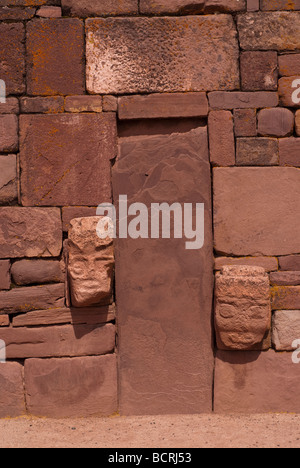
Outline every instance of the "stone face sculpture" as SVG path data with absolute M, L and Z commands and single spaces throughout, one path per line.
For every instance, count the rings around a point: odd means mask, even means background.
M 220 272 L 216 274 L 215 291 L 215 322 L 218 348 L 224 350 L 244 350 L 259 349 L 263 347 L 262 343 L 271 327 L 270 285 L 268 276 L 263 268 L 259 267 L 241 266 L 224 266 Z
M 88 218 L 79 218 L 71 221 L 71 227 L 69 231 L 68 251 L 68 275 L 70 290 L 71 302 L 74 307 L 86 307 L 99 304 L 107 304 L 111 303 L 114 268 L 114 258 L 113 241 L 111 238 L 101 239 L 97 236 L 96 228 L 100 218 L 98 217 L 90 217 Z

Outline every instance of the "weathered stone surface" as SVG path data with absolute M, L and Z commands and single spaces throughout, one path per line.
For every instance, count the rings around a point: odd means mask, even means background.
M 275 107 L 278 105 L 279 101 L 277 93 L 265 91 L 251 92 L 228 92 L 216 91 L 208 94 L 210 107 L 213 109 L 226 109 L 230 110 L 234 109 L 255 108 Z
M 65 100 L 65 110 L 68 112 L 78 113 L 79 112 L 98 112 L 96 113 L 102 112 L 102 96 L 68 96 Z
M 245 166 L 256 165 L 254 166 L 278 165 L 279 161 L 279 157 L 278 140 L 271 138 L 237 138 L 236 141 L 236 164 L 240 166 Z
M 300 271 L 293 272 L 291 271 L 277 271 L 279 272 L 275 272 L 271 273 L 270 278 L 271 285 L 294 286 L 300 285 Z
M 56 308 L 64 307 L 64 284 L 58 284 L 54 285 L 37 286 L 26 288 L 16 288 L 9 291 L 4 291 L 0 292 L 0 314 L 6 313 L 25 312 L 36 310 Z
M 300 271 L 300 255 L 290 255 L 292 256 L 280 257 L 279 258 L 279 265 L 281 270 L 290 271 Z
M 38 17 L 47 18 L 60 18 L 62 15 L 62 11 L 61 7 L 51 6 L 43 6 L 39 8 L 36 14 Z
M 159 118 L 201 117 L 206 117 L 208 114 L 208 101 L 205 93 L 172 93 L 168 94 L 154 94 L 146 96 L 126 96 L 118 99 L 118 115 L 121 120 L 136 119 Z
M 231 111 L 224 111 L 210 111 L 208 121 L 209 136 L 210 158 L 211 164 L 215 166 L 235 166 L 235 149 L 234 128 L 233 117 Z
M 300 10 L 300 1 L 298 0 L 293 0 L 293 3 L 288 0 L 261 0 L 261 4 L 260 2 L 262 12 L 263 11 L 273 11 L 288 10 L 292 10 L 292 11 L 296 10 Z
M 218 349 L 245 350 L 261 349 L 264 338 L 268 333 L 271 327 L 271 314 L 270 295 L 269 278 L 264 269 L 259 267 L 245 266 L 224 266 L 220 272 L 216 274 L 215 285 L 215 322 L 217 342 Z
M 212 320 L 211 311 L 213 284 L 213 273 L 210 184 L 210 169 L 206 128 L 199 128 L 186 133 L 180 134 L 125 138 L 120 140 L 120 155 L 113 169 L 114 198 L 124 193 L 128 195 L 128 203 L 143 202 L 150 208 L 150 203 L 205 203 L 205 242 L 202 249 L 187 251 L 184 239 L 148 239 L 116 239 L 116 297 L 118 308 L 120 370 L 120 406 L 122 414 L 150 414 L 210 412 L 214 358 L 212 346 Z
M 96 416 L 109 416 L 118 411 L 117 382 L 117 367 L 116 354 L 107 356 L 66 359 L 30 359 L 25 361 L 25 379 L 27 408 L 31 415 L 55 418 L 72 418 Z
M 19 102 L 17 98 L 10 97 L 6 98 L 6 103 L 0 103 L 0 114 L 18 114 L 19 112 Z
M 103 111 L 106 112 L 117 112 L 118 108 L 118 98 L 114 96 L 105 95 L 107 96 L 103 96 Z
M 89 218 L 79 218 L 71 221 L 71 227 L 69 231 L 68 251 L 68 272 L 72 305 L 75 307 L 86 307 L 98 304 L 108 304 L 111 302 L 114 271 L 114 251 L 112 238 L 100 239 L 97 234 L 97 226 L 101 218 L 99 217 L 91 217 Z
M 281 108 L 275 108 L 271 109 L 265 109 L 261 110 L 258 114 L 258 133 L 263 136 L 285 137 L 293 134 L 294 128 L 294 124 L 295 120 L 294 115 L 289 109 Z
M 214 399 L 216 413 L 260 413 L 279 412 L 300 412 L 300 393 L 299 366 L 295 365 L 292 361 L 291 353 L 276 353 L 273 349 L 266 352 L 241 352 L 219 351 L 217 354 L 215 376 L 215 392 Z
M 293 137 L 289 138 L 279 139 L 279 155 L 280 165 L 287 166 L 293 166 L 300 167 L 300 138 L 294 138 Z
M 79 218 L 92 217 L 96 215 L 97 206 L 94 207 L 66 207 L 62 208 L 62 214 L 63 230 L 64 232 L 68 232 L 71 226 L 70 222 L 74 219 Z
M 296 111 L 295 117 L 295 121 L 296 133 L 299 137 L 300 135 L 300 111 Z
M 70 323 L 75 325 L 84 324 L 94 325 L 107 323 L 115 320 L 116 316 L 115 305 L 93 308 L 73 308 L 53 309 L 34 311 L 24 314 L 19 315 L 13 318 L 13 327 L 25 327 L 32 326 L 51 325 L 66 324 Z
M 123 15 L 138 14 L 138 0 L 114 0 L 113 2 L 110 0 L 93 0 L 92 4 L 89 0 L 62 0 L 63 12 L 67 15 L 86 18 L 94 16 L 108 16 Z
M 0 263 L 0 289 L 3 290 L 9 290 L 11 285 L 10 270 L 10 261 L 8 260 L 1 260 Z
M 87 88 L 90 93 L 101 94 L 123 94 L 191 91 L 205 91 L 210 90 L 235 89 L 239 87 L 238 55 L 238 46 L 235 27 L 230 15 L 213 15 L 201 17 L 159 18 L 94 19 L 87 20 Z
M 0 115 L 0 152 L 13 152 L 18 150 L 18 119 L 16 115 L 6 114 L 8 115 Z
M 21 416 L 25 414 L 25 404 L 22 372 L 24 366 L 18 363 L 8 362 L 4 364 L 0 364 L 0 384 L 1 388 L 0 397 L 0 418 L 9 418 Z
M 22 204 L 26 206 L 39 205 L 62 206 L 71 205 L 96 206 L 101 203 L 111 201 L 111 185 L 110 176 L 111 164 L 110 160 L 116 156 L 116 118 L 114 114 L 107 114 L 55 115 L 31 115 L 21 116 L 20 122 L 21 128 L 21 149 L 20 158 L 22 173 L 21 177 L 22 193 Z
M 4 327 L 9 326 L 10 322 L 9 317 L 8 315 L 1 315 L 0 318 L 0 327 Z
M 204 12 L 206 13 L 219 12 L 234 12 L 246 10 L 246 5 L 245 0 L 240 1 L 238 0 L 202 0 L 204 1 L 180 0 L 140 0 L 140 12 L 143 14 L 164 14 L 168 13 L 177 14 L 196 14 Z
M 34 17 L 36 10 L 37 9 L 29 7 L 27 8 L 18 7 L 10 8 L 0 6 L 0 20 L 2 21 L 6 20 L 19 21 L 23 21 L 28 20 Z
M 56 257 L 60 255 L 62 244 L 62 229 L 60 211 L 55 208 L 31 208 L 9 207 L 0 207 L 0 258 L 45 257 Z
M 239 257 L 241 258 L 235 257 L 219 257 L 215 259 L 215 270 L 221 270 L 225 265 L 232 266 L 234 265 L 239 266 L 251 266 L 260 267 L 264 268 L 266 272 L 277 271 L 278 269 L 278 262 L 277 258 L 273 257 Z
M 271 289 L 271 294 L 272 310 L 282 310 L 286 309 L 289 310 L 293 310 L 300 309 L 300 286 L 276 286 Z
M 274 346 L 277 351 L 290 351 L 294 350 L 293 343 L 295 340 L 299 340 L 300 334 L 300 310 L 282 310 L 278 311 L 275 311 L 273 318 L 272 337 L 272 342 Z
M 234 109 L 234 131 L 236 137 L 255 137 L 257 134 L 257 128 L 256 109 Z
M 242 89 L 245 91 L 255 91 L 264 90 L 268 91 L 277 90 L 278 70 L 278 64 L 277 53 L 272 51 L 267 51 L 263 52 L 259 51 L 247 51 L 241 53 L 241 75 Z
M 21 107 L 21 113 L 47 113 L 51 114 L 56 113 L 60 113 L 64 112 L 64 98 L 60 96 L 55 96 L 51 97 L 22 97 L 20 101 Z
M 54 357 L 67 357 L 93 355 L 99 355 L 111 353 L 115 347 L 115 326 L 110 323 L 105 325 L 72 325 L 54 326 L 38 328 L 5 328 L 1 329 L 1 339 L 5 340 L 8 359 L 21 359 L 35 357 L 39 358 Z
M 84 78 L 84 27 L 82 22 L 78 19 L 65 18 L 53 19 L 42 19 L 34 19 L 27 24 L 27 39 L 26 43 L 27 57 L 27 93 L 30 95 L 47 96 L 59 94 L 63 95 L 82 94 L 85 92 Z
M 268 50 L 285 51 L 296 50 L 300 48 L 300 16 L 298 12 L 261 12 L 257 13 L 247 13 L 238 16 L 238 29 L 241 48 L 247 50 L 259 50 L 263 51 Z
M 16 155 L 8 155 L 6 156 L 0 156 L 0 205 L 8 204 L 12 202 L 18 198 L 17 177 L 17 160 Z
M 300 224 L 296 214 L 300 209 L 300 172 L 295 168 L 269 167 L 271 168 L 214 168 L 214 207 L 215 215 L 214 219 L 215 247 L 218 252 L 238 256 L 252 255 L 257 256 L 263 255 L 270 256 L 295 254 L 300 252 Z
M 300 54 L 288 54 L 286 55 L 280 55 L 278 58 L 279 70 L 279 74 L 282 76 L 291 76 L 300 75 Z
M 296 88 L 293 86 L 294 82 L 295 81 L 299 80 L 299 76 L 294 76 L 290 77 L 286 77 L 280 78 L 279 82 L 278 91 L 279 91 L 280 103 L 282 106 L 289 107 L 300 107 L 299 103 L 295 102 L 294 97 L 294 91 L 297 91 L 298 85 Z
M 24 58 L 25 54 L 25 48 L 24 44 L 25 40 L 25 29 L 23 23 L 1 23 L 0 26 L 1 48 L 0 53 L 0 71 L 1 79 L 5 81 L 6 85 L 6 95 L 15 94 L 22 94 L 25 90 L 25 82 L 24 78 L 25 74 L 25 62 Z
M 64 282 L 64 274 L 63 274 L 61 262 L 57 261 L 47 260 L 22 260 L 16 262 L 12 265 L 11 272 L 13 280 L 16 285 L 21 285 L 40 284 L 49 283 Z
M 250 12 L 259 11 L 260 7 L 260 0 L 247 0 L 247 11 Z

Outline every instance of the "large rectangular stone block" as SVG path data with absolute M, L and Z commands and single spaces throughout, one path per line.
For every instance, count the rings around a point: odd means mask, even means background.
M 25 403 L 23 381 L 23 367 L 20 363 L 7 362 L 0 364 L 0 383 L 1 387 L 0 396 L 0 418 L 11 418 L 23 416 L 26 412 Z
M 56 208 L 31 208 L 9 207 L 0 207 L 0 258 L 45 257 L 56 257 L 60 255 L 62 244 L 62 226 L 60 210 Z
M 93 0 L 92 2 L 89 0 L 62 0 L 62 4 L 63 12 L 67 15 L 83 17 L 85 18 L 95 16 L 108 16 L 123 15 L 138 14 L 138 0 Z
M 245 10 L 246 6 L 245 0 L 207 0 L 204 2 L 199 2 L 199 0 L 157 0 L 153 1 L 145 0 L 140 0 L 140 11 L 144 14 L 170 14 L 168 13 L 177 14 L 197 14 L 205 12 L 233 12 Z
M 86 24 L 87 32 L 87 88 L 90 93 L 101 94 L 121 94 L 163 92 L 217 90 L 228 89 L 239 89 L 238 46 L 235 27 L 231 16 L 227 15 L 209 16 L 202 17 L 101 19 L 89 19 Z
M 296 348 L 293 345 L 295 340 L 299 340 L 300 334 L 300 310 L 278 310 L 280 311 L 275 311 L 273 319 L 272 341 L 274 346 L 277 351 L 292 351 Z
M 22 202 L 23 206 L 50 206 L 62 206 L 71 205 L 96 206 L 101 203 L 111 201 L 111 182 L 110 177 L 111 161 L 116 155 L 116 116 L 106 112 L 105 114 L 31 115 L 22 116 L 20 121 L 21 131 L 21 147 L 20 160 L 22 172 L 21 176 Z
M 17 173 L 17 159 L 16 155 L 7 155 L 3 156 L 0 156 L 0 205 L 9 204 L 18 198 Z
M 40 286 L 36 286 L 24 288 L 15 288 L 9 291 L 4 291 L 0 292 L 0 314 L 6 313 L 27 312 L 33 310 L 38 310 L 55 308 L 64 307 L 64 295 L 65 291 L 64 284 L 60 282 L 60 284 Z
M 0 26 L 1 47 L 0 54 L 0 73 L 1 79 L 5 81 L 6 87 L 6 95 L 15 94 L 22 94 L 25 90 L 25 44 L 24 46 L 25 38 L 25 29 L 23 23 L 6 23 L 2 22 Z
M 185 250 L 185 239 L 163 238 L 116 239 L 116 298 L 118 306 L 120 372 L 120 406 L 122 414 L 157 414 L 210 412 L 212 408 L 212 389 L 214 360 L 212 338 L 212 312 L 213 270 L 211 217 L 211 183 L 208 150 L 207 127 L 194 129 L 188 133 L 142 137 L 131 137 L 120 140 L 120 155 L 113 169 L 113 183 L 115 200 L 122 194 L 128 194 L 128 203 L 142 202 L 150 209 L 151 203 L 193 203 L 205 203 L 205 241 L 202 250 Z
M 300 173 L 298 169 L 277 167 L 263 168 L 214 168 L 214 216 L 215 248 L 219 253 L 238 256 L 245 255 L 257 256 L 262 255 L 272 256 L 296 254 L 300 252 L 300 225 L 298 215 L 300 208 Z

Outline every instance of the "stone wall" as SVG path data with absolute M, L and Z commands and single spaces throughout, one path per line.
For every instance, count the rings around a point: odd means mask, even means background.
M 0 417 L 28 414 L 53 417 L 126 414 L 216 411 L 225 412 L 300 411 L 299 366 L 292 361 L 295 340 L 300 340 L 300 109 L 300 3 L 281 0 L 210 0 L 194 2 L 187 0 L 0 0 L 0 79 L 6 84 L 6 103 L 0 101 L 0 339 L 6 343 L 6 364 L 0 364 Z M 99 203 L 110 202 L 126 189 L 132 199 L 155 199 L 153 193 L 168 194 L 164 201 L 206 201 L 206 237 L 204 249 L 191 256 L 174 245 L 166 249 L 163 244 L 116 244 L 116 289 L 114 285 L 113 248 L 111 242 L 97 244 L 94 216 Z M 215 331 L 212 326 L 213 248 L 215 257 Z M 175 185 L 177 198 L 170 190 Z M 89 284 L 89 272 L 95 281 Z

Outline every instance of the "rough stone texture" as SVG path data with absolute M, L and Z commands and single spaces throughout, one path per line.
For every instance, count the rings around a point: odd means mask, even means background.
M 102 96 L 70 96 L 65 98 L 65 108 L 66 112 L 75 112 L 73 113 L 82 112 L 98 112 L 96 113 L 102 112 Z
M 297 86 L 297 88 L 293 87 L 293 84 L 295 80 L 299 80 L 299 76 L 293 76 L 291 77 L 284 77 L 279 80 L 279 84 L 278 91 L 279 91 L 280 103 L 282 106 L 289 107 L 299 107 L 300 103 L 294 102 L 293 96 L 294 90 L 295 92 L 299 86 Z M 299 97 L 298 95 L 297 98 Z
M 15 262 L 12 266 L 11 271 L 13 280 L 16 285 L 21 285 L 40 284 L 49 283 L 64 282 L 64 274 L 62 270 L 62 266 L 61 262 L 57 261 L 47 260 L 23 260 Z
M 269 282 L 269 278 L 264 269 L 259 267 L 245 266 L 224 266 L 220 272 L 216 274 L 215 287 L 215 322 L 217 342 L 218 349 L 245 350 L 261 349 L 264 338 L 268 333 L 271 327 L 271 312 Z
M 256 109 L 234 109 L 234 132 L 236 137 L 255 137 L 257 134 L 257 128 Z
M 64 98 L 60 96 L 56 96 L 52 97 L 22 97 L 20 101 L 21 109 L 21 113 L 47 113 L 51 114 L 56 113 L 60 113 L 64 112 Z
M 295 122 L 296 132 L 299 137 L 300 135 L 300 111 L 297 111 L 295 115 Z
M 0 21 L 9 20 L 21 21 L 28 20 L 34 17 L 36 10 L 35 8 L 29 8 L 31 7 L 25 8 L 18 7 L 10 8 L 0 6 Z
M 207 98 L 205 93 L 175 93 L 173 94 L 156 94 L 145 96 L 126 96 L 118 99 L 118 115 L 121 120 L 136 119 L 159 118 L 201 117 L 206 117 L 208 113 L 208 105 Z
M 89 355 L 99 355 L 111 353 L 115 347 L 115 326 L 110 323 L 105 325 L 68 325 L 38 328 L 5 328 L 1 329 L 1 338 L 6 342 L 7 356 L 8 359 L 40 358 L 84 356 Z
M 275 311 L 273 318 L 272 337 L 272 341 L 276 351 L 292 351 L 296 348 L 292 346 L 295 340 L 299 340 L 300 334 L 300 310 L 281 310 L 279 311 Z
M 0 115 L 0 152 L 13 152 L 18 150 L 18 119 L 16 115 Z
M 226 109 L 230 110 L 235 109 L 256 108 L 254 109 L 269 107 L 275 107 L 279 104 L 278 94 L 273 92 L 264 91 L 252 92 L 230 92 L 216 91 L 208 94 L 210 107 L 213 109 Z
M 5 327 L 10 325 L 10 323 L 9 316 L 7 315 L 1 315 L 0 318 L 0 327 Z
M 0 314 L 22 312 L 45 309 L 58 308 L 64 307 L 64 283 L 59 284 L 42 286 L 36 286 L 28 288 L 18 288 L 7 291 L 0 292 Z
M 19 112 L 19 102 L 17 98 L 11 97 L 12 98 L 8 98 L 10 97 L 6 98 L 6 103 L 1 103 L 0 108 L 0 114 L 18 114 Z
M 279 139 L 279 155 L 280 165 L 287 166 L 293 166 L 300 167 L 300 138 L 294 138 L 293 137 L 289 138 Z
M 100 239 L 97 234 L 97 226 L 101 218 L 99 217 L 73 219 L 71 222 L 71 227 L 69 231 L 68 251 L 68 273 L 70 288 L 72 305 L 75 307 L 86 307 L 102 303 L 106 304 L 111 302 L 114 271 L 114 251 L 112 238 Z
M 117 367 L 116 354 L 107 356 L 66 359 L 51 359 L 47 360 L 33 359 L 27 360 L 25 364 L 25 374 L 26 400 L 29 413 L 35 416 L 40 416 L 52 418 L 72 418 L 98 416 L 108 416 L 116 413 L 118 408 L 117 385 Z
M 240 57 L 241 69 L 241 77 L 242 89 L 245 91 L 255 91 L 264 90 L 268 91 L 277 90 L 278 70 L 278 64 L 277 53 L 272 51 L 260 52 L 254 51 L 242 52 Z
M 43 205 L 52 205 L 58 206 L 73 205 L 96 206 L 101 203 L 111 201 L 111 185 L 110 176 L 111 164 L 110 160 L 116 156 L 116 118 L 114 114 L 107 114 L 55 115 L 31 115 L 21 116 L 20 122 L 21 128 L 21 152 L 20 157 L 22 173 L 21 177 L 22 195 L 22 206 Z
M 62 15 L 62 10 L 60 7 L 50 6 L 41 6 L 43 7 L 39 8 L 36 14 L 38 17 L 47 18 L 60 18 Z
M 242 257 L 238 258 L 234 257 L 219 257 L 215 259 L 215 270 L 220 270 L 226 265 L 230 266 L 234 265 L 239 266 L 251 266 L 260 267 L 264 268 L 266 272 L 269 272 L 278 270 L 278 262 L 277 258 L 273 257 Z
M 231 166 L 235 165 L 235 149 L 234 130 L 233 117 L 231 111 L 210 111 L 208 120 L 209 136 L 210 158 L 211 164 L 215 166 Z
M 0 289 L 3 290 L 9 290 L 11 285 L 10 268 L 10 261 L 8 260 L 1 260 L 0 263 Z
M 15 94 L 22 94 L 25 90 L 25 62 L 24 58 L 25 54 L 25 48 L 24 44 L 25 38 L 25 29 L 23 23 L 1 23 L 0 26 L 1 48 L 0 53 L 0 73 L 1 79 L 5 81 L 6 85 L 6 95 Z
M 90 93 L 101 94 L 121 94 L 167 92 L 220 90 L 225 89 L 231 90 L 239 87 L 238 54 L 238 46 L 235 27 L 231 15 L 214 15 L 201 17 L 159 18 L 94 19 L 87 20 L 87 88 Z
M 8 155 L 6 156 L 0 156 L 0 205 L 8 204 L 12 202 L 18 198 L 17 177 L 17 160 L 16 155 Z
M 273 349 L 266 352 L 241 352 L 219 351 L 217 354 L 215 376 L 215 393 L 214 398 L 216 413 L 265 413 L 300 412 L 300 392 L 299 369 L 292 361 L 291 353 L 276 353 Z
M 294 128 L 294 124 L 295 120 L 294 115 L 289 109 L 281 108 L 276 108 L 272 109 L 265 109 L 261 110 L 258 114 L 258 133 L 263 136 L 285 137 L 293 134 Z
M 102 324 L 114 321 L 116 317 L 115 305 L 108 306 L 93 308 L 72 308 L 54 309 L 34 311 L 24 314 L 19 315 L 13 318 L 13 327 L 25 327 L 32 326 L 51 325 L 66 324 L 70 323 L 75 325 L 82 324 L 87 324 L 91 325 Z
M 27 24 L 27 39 L 26 43 L 27 57 L 27 93 L 30 95 L 37 95 L 44 96 L 60 94 L 64 95 L 81 94 L 85 93 L 84 76 L 84 27 L 82 22 L 77 19 L 64 18 L 52 19 L 34 19 Z
M 279 74 L 282 76 L 291 76 L 300 75 L 300 54 L 289 54 L 287 55 L 280 55 L 278 58 L 279 70 Z
M 234 12 L 246 10 L 246 5 L 245 0 L 240 1 L 238 0 L 208 0 L 204 1 L 180 0 L 140 0 L 140 12 L 143 14 L 164 14 L 168 13 L 177 14 L 185 14 L 183 15 L 191 14 L 219 12 Z
M 279 157 L 278 140 L 270 138 L 238 138 L 236 141 L 236 164 L 240 166 L 249 166 L 256 165 L 254 166 L 278 165 L 279 161 Z
M 62 246 L 62 227 L 60 211 L 55 208 L 34 208 L 6 207 L 0 207 L 0 258 L 45 257 L 59 257 Z
M 211 182 L 206 128 L 199 128 L 185 134 L 161 135 L 120 139 L 120 155 L 113 169 L 114 198 L 128 193 L 128 204 L 137 201 L 148 205 L 153 202 L 205 203 L 205 243 L 203 248 L 198 250 L 185 250 L 185 239 L 116 239 L 116 297 L 118 309 L 120 368 L 120 410 L 122 414 L 158 414 L 211 412 L 212 406 L 213 355 L 211 310 L 213 286 L 213 272 L 210 186 Z
M 66 207 L 62 208 L 62 214 L 63 230 L 64 232 L 68 232 L 71 226 L 70 224 L 72 220 L 77 218 L 92 217 L 96 215 L 96 213 L 97 207 Z
M 113 2 L 110 0 L 93 0 L 92 4 L 90 0 L 62 0 L 62 5 L 64 14 L 73 16 L 77 16 L 81 17 L 86 18 L 94 16 L 108 16 L 123 15 L 138 14 L 138 0 L 114 0 Z
M 260 5 L 261 10 L 264 11 L 271 11 L 288 10 L 292 10 L 292 11 L 296 10 L 300 10 L 300 1 L 298 0 L 294 0 L 291 2 L 288 0 L 261 0 Z
M 300 209 L 300 174 L 298 169 L 292 168 L 272 167 L 268 168 L 214 168 L 214 219 L 215 247 L 218 252 L 238 256 L 252 255 L 256 256 L 263 255 L 270 256 L 295 254 L 300 252 L 300 224 L 296 214 Z
M 23 367 L 22 365 L 18 363 L 7 362 L 4 364 L 0 364 L 0 384 L 1 388 L 0 397 L 0 418 L 10 418 L 23 416 L 25 413 L 25 404 L 22 373 Z
M 300 255 L 290 255 L 292 256 L 280 257 L 279 258 L 279 265 L 281 270 L 290 271 L 300 271 Z
M 259 11 L 260 7 L 260 0 L 247 0 L 247 11 L 250 12 Z
M 247 13 L 238 16 L 238 29 L 241 48 L 247 50 L 256 50 L 291 51 L 300 49 L 300 16 L 298 12 L 259 12 L 257 13 Z
M 103 96 L 103 111 L 106 112 L 117 112 L 118 110 L 118 98 L 117 98 L 114 96 L 113 96 L 105 95 L 107 96 Z
M 275 272 L 271 273 L 270 277 L 270 281 L 272 285 L 295 286 L 300 285 L 300 271 L 293 272 L 291 271 L 278 271 L 280 272 Z
M 300 309 L 300 286 L 276 286 L 271 288 L 271 294 L 272 310 L 281 310 L 288 309 L 286 310 Z

